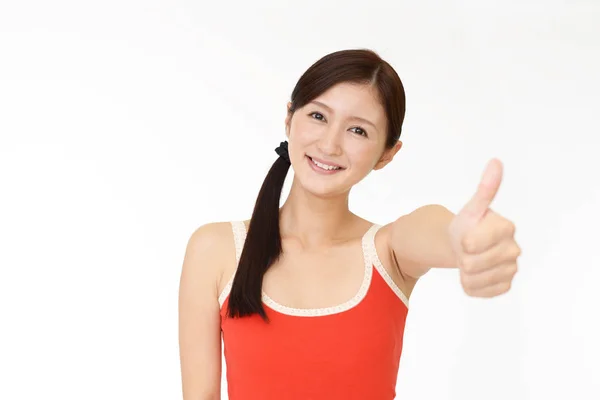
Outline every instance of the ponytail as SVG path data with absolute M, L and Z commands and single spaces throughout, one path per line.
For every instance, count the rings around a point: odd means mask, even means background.
M 287 142 L 283 142 L 275 151 L 280 155 L 270 169 L 262 185 L 255 204 L 246 238 L 229 296 L 227 314 L 231 317 L 241 317 L 258 314 L 266 321 L 268 321 L 262 302 L 262 286 L 263 278 L 268 268 L 278 259 L 282 252 L 282 247 L 279 223 L 279 209 L 282 189 L 290 166 L 289 157 L 287 150 Z

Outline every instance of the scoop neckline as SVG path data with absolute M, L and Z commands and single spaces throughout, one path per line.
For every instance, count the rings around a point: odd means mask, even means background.
M 381 225 L 373 223 L 363 235 L 361 241 L 364 266 L 363 278 L 359 288 L 353 297 L 340 304 L 325 307 L 315 308 L 297 308 L 284 305 L 273 299 L 263 290 L 261 290 L 261 299 L 262 303 L 274 311 L 283 314 L 291 316 L 310 317 L 323 316 L 337 314 L 347 311 L 355 307 L 365 298 L 371 283 L 373 270 L 373 261 L 370 255 L 373 251 L 369 251 L 369 246 L 373 246 L 373 237 Z M 244 221 L 238 221 L 235 227 L 242 236 L 239 238 L 238 245 L 243 245 L 247 231 Z M 233 276 L 229 283 L 233 282 Z

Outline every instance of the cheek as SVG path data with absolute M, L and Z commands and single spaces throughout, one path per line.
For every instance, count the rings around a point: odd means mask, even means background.
M 294 140 L 300 142 L 306 143 L 314 140 L 319 137 L 321 133 L 321 129 L 315 124 L 309 121 L 297 119 L 292 125 L 290 135 L 293 136 Z
M 364 146 L 356 146 L 355 150 L 351 148 L 348 154 L 350 159 L 352 163 L 353 168 L 363 170 L 370 170 L 374 166 L 376 161 L 377 155 L 374 149 L 368 148 Z

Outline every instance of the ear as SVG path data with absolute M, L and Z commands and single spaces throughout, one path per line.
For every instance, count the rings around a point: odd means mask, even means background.
M 287 112 L 285 120 L 285 125 L 286 135 L 289 139 L 290 125 L 292 115 L 291 108 L 292 103 L 290 102 L 288 102 L 286 108 L 287 108 Z
M 386 166 L 389 162 L 391 162 L 394 157 L 399 150 L 400 150 L 402 146 L 402 142 L 398 141 L 391 149 L 387 150 L 384 151 L 384 152 L 377 163 L 374 167 L 373 170 L 377 170 L 381 169 Z

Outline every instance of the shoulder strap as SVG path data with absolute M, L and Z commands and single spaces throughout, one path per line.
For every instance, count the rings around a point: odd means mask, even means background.
M 246 237 L 246 229 L 245 225 L 243 221 L 232 221 L 230 222 L 232 229 L 235 247 L 236 257 L 236 270 L 239 263 L 244 244 Z M 226 298 L 229 294 L 232 286 L 235 274 L 235 270 L 228 282 L 219 296 L 218 300 L 220 305 L 222 306 Z
M 371 228 L 365 235 L 363 239 L 363 247 L 365 262 L 368 262 L 372 264 L 387 284 L 392 290 L 402 301 L 408 308 L 409 302 L 407 296 L 402 291 L 394 282 L 390 275 L 386 271 L 378 255 L 375 242 L 375 236 L 377 232 L 382 226 L 374 224 Z
M 375 243 L 375 236 L 377 232 L 381 227 L 381 226 L 377 224 L 373 224 L 369 229 L 364 235 L 362 239 L 362 246 L 364 259 L 366 264 L 373 265 L 377 256 L 376 252 Z
M 232 221 L 231 223 L 232 227 L 235 246 L 236 256 L 236 263 L 240 263 L 239 262 L 246 237 L 246 233 L 247 234 L 245 225 L 243 221 Z

